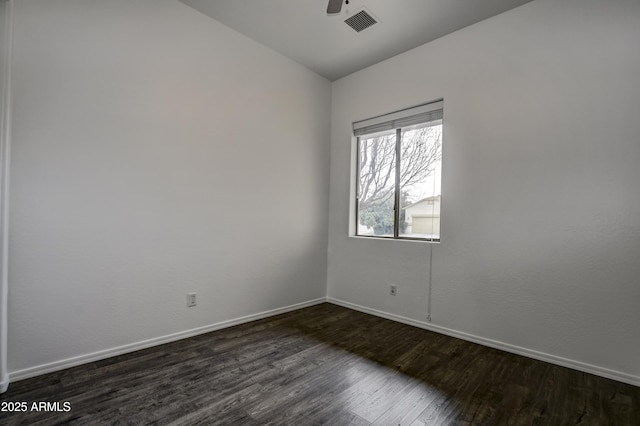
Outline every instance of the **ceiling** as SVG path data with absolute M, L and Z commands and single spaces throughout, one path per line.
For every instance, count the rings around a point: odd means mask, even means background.
M 343 5 L 340 15 L 327 16 L 327 0 L 179 0 L 227 26 L 279 52 L 332 81 L 460 29 L 526 3 L 532 0 L 350 0 L 348 5 Z M 343 21 L 364 8 L 379 22 L 357 33 Z

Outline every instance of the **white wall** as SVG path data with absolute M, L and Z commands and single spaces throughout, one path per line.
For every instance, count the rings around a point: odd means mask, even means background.
M 175 0 L 19 0 L 15 6 L 15 54 L 10 253 L 9 368 L 13 378 L 35 373 L 68 360 L 326 296 L 326 265 L 331 83 L 310 71 Z M 186 309 L 186 292 L 198 293 L 198 307 Z M 263 225 L 259 232 L 244 225 L 255 222 L 257 212 Z M 261 206 L 259 212 L 244 207 Z
M 351 122 L 444 97 L 445 110 L 443 166 L 442 243 L 433 247 L 433 326 L 483 342 L 640 384 L 640 340 L 638 336 L 640 289 L 640 59 L 640 2 L 633 0 L 538 0 L 420 47 L 333 83 L 328 285 L 328 297 L 367 309 L 420 322 L 426 321 L 428 262 L 428 244 L 349 238 Z M 398 284 L 398 296 L 388 296 L 388 283 Z

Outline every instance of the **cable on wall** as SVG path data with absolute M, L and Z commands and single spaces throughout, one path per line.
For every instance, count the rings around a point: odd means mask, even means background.
M 430 322 L 432 321 L 431 315 L 432 305 L 432 280 L 433 258 L 433 245 L 434 245 L 433 241 L 429 243 L 429 269 L 428 273 L 427 304 L 427 321 Z M 433 239 L 434 233 L 434 225 L 436 217 L 435 213 L 436 201 L 436 180 L 434 175 L 433 182 L 432 194 L 433 200 L 432 206 L 431 221 L 431 236 Z M 441 231 L 440 226 L 441 225 L 439 222 L 439 230 L 438 235 L 440 236 Z

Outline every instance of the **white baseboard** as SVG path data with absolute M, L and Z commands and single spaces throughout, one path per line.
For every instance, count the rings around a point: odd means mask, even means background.
M 640 377 L 617 371 L 545 353 L 466 333 L 405 317 L 366 307 L 334 298 L 327 297 L 327 302 L 366 313 L 376 316 L 407 324 L 467 341 L 502 350 L 519 355 L 547 362 L 561 366 L 607 378 L 636 386 L 640 386 Z
M 88 363 L 187 338 L 213 331 L 280 314 L 326 302 L 435 332 L 475 343 L 558 365 L 633 385 L 640 386 L 640 377 L 557 356 L 454 330 L 432 324 L 370 308 L 333 298 L 328 297 L 313 300 L 275 309 L 184 331 L 113 348 L 11 372 L 0 381 L 0 393 L 5 392 L 10 381 L 12 382 Z
M 7 391 L 9 383 L 9 378 L 8 374 L 5 374 L 0 381 L 0 394 L 1 394 Z
M 9 381 L 13 382 L 72 367 L 116 356 L 183 339 L 264 318 L 269 317 L 307 307 L 326 302 L 325 297 L 308 301 L 246 316 L 184 331 L 146 340 L 87 354 L 11 372 L 9 374 L 8 380 L 3 380 L 0 384 L 4 387 L 8 386 Z

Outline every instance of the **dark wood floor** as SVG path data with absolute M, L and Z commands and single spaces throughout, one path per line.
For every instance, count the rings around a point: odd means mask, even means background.
M 4 402 L 41 402 L 70 402 L 71 410 L 67 412 L 0 413 L 0 425 L 100 424 L 225 425 L 441 425 L 640 425 L 640 388 L 470 343 L 329 304 L 323 304 L 270 318 L 14 383 L 0 399 Z

